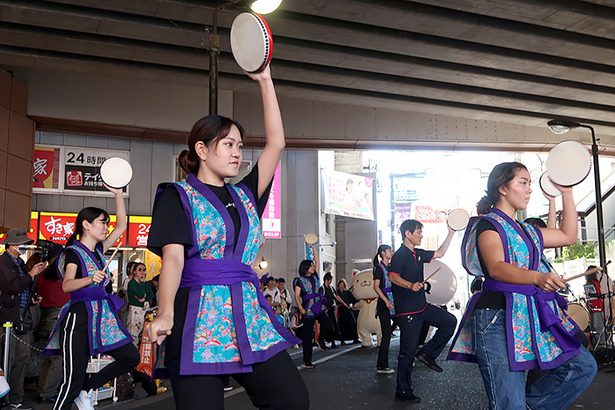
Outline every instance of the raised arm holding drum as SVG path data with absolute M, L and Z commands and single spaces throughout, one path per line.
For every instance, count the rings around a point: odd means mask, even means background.
M 577 215 L 571 188 L 558 186 L 562 193 L 563 219 L 559 229 L 539 228 L 515 220 L 516 211 L 526 209 L 531 193 L 530 176 L 526 167 L 518 161 L 498 164 L 489 175 L 486 195 L 478 204 L 479 216 L 468 229 L 462 245 L 463 266 L 472 275 L 485 277 L 483 290 L 471 298 L 449 354 L 449 359 L 478 362 L 491 408 L 540 408 L 548 396 L 549 408 L 564 409 L 571 405 L 590 383 L 596 373 L 596 361 L 574 336 L 577 326 L 567 319 L 559 306 L 566 303 L 556 291 L 566 286 L 558 275 L 549 271 L 541 261 L 543 247 L 555 247 L 569 245 L 575 242 L 577 237 Z M 547 371 L 537 382 L 526 386 L 525 371 L 538 368 Z

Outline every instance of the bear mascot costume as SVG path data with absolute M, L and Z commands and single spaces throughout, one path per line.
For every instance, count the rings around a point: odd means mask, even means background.
M 361 271 L 353 276 L 351 291 L 353 295 L 359 302 L 354 305 L 354 309 L 359 309 L 359 313 L 357 321 L 357 333 L 362 342 L 362 346 L 367 347 L 372 347 L 372 334 L 377 334 L 377 344 L 380 345 L 381 335 L 381 330 L 379 321 L 376 316 L 377 295 L 373 288 L 373 271 L 371 269 Z

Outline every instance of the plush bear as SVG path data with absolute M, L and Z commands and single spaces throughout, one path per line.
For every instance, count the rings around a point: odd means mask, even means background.
M 353 296 L 360 301 L 353 306 L 359 310 L 357 322 L 357 329 L 358 335 L 362 342 L 363 347 L 372 347 L 372 334 L 377 334 L 377 343 L 379 346 L 381 339 L 381 330 L 379 321 L 376 315 L 377 295 L 373 288 L 373 273 L 371 269 L 359 272 L 353 276 L 351 289 Z

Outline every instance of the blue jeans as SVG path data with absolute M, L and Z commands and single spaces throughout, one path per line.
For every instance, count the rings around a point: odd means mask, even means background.
M 591 383 L 597 372 L 597 365 L 591 354 L 583 347 L 578 355 L 554 369 L 545 372 L 530 384 L 526 386 L 526 371 L 511 371 L 509 364 L 505 324 L 505 311 L 501 309 L 476 309 L 471 318 L 476 346 L 476 355 L 488 398 L 490 409 L 546 409 L 550 410 L 565 409 L 572 405 Z

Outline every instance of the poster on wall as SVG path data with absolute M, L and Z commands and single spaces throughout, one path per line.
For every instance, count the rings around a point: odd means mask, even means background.
M 60 189 L 60 175 L 61 155 L 62 147 L 42 146 L 36 145 L 34 150 L 33 161 L 32 186 L 34 192 L 58 192 Z
M 268 200 L 261 221 L 263 234 L 266 239 L 282 239 L 281 222 L 281 163 L 278 163 L 274 176 Z
M 439 223 L 447 221 L 448 214 L 448 210 L 438 209 L 432 208 L 431 206 L 427 206 L 417 205 L 415 208 L 415 219 L 423 223 Z
M 369 220 L 374 220 L 373 195 L 374 179 L 352 174 L 345 173 L 326 169 L 323 173 L 324 213 Z
M 108 157 L 120 157 L 130 162 L 129 152 L 125 151 L 113 151 L 98 149 L 71 147 L 65 147 L 63 161 L 63 172 L 64 192 L 72 193 L 113 195 L 104 187 L 100 174 L 100 167 Z M 127 188 L 124 188 L 124 192 L 127 192 Z

